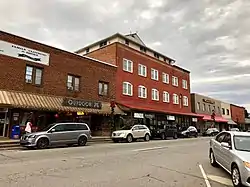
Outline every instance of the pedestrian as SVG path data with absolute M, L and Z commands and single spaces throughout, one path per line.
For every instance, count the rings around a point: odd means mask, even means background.
M 28 120 L 26 124 L 25 130 L 26 134 L 29 133 L 33 132 L 32 131 L 32 123 Z

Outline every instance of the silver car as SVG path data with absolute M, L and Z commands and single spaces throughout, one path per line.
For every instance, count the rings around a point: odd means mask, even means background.
M 35 147 L 41 149 L 47 148 L 49 146 L 54 145 L 58 145 L 62 144 L 69 145 L 77 144 L 80 146 L 84 146 L 91 137 L 91 133 L 90 129 L 87 124 L 83 123 L 56 123 L 50 125 L 41 132 L 29 133 L 22 136 L 20 140 L 20 145 L 28 148 L 32 148 Z
M 225 131 L 218 134 L 215 138 L 210 140 L 210 144 L 209 155 L 211 165 L 214 166 L 220 165 L 223 168 L 229 173 L 231 174 L 232 181 L 234 186 L 237 187 L 242 186 L 246 186 L 250 187 L 250 133 L 246 132 L 229 131 Z

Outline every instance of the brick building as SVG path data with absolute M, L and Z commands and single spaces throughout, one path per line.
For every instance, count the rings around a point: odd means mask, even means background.
M 110 111 L 110 101 L 115 99 L 116 83 L 114 79 L 117 69 L 115 65 L 87 57 L 85 57 L 36 42 L 17 36 L 1 31 L 0 34 L 0 130 L 0 136 L 8 136 L 13 125 L 19 125 L 23 126 L 30 117 L 34 126 L 38 128 L 42 128 L 48 123 L 61 120 L 62 121 L 79 121 L 88 123 L 94 133 L 101 135 L 108 130 L 108 123 Z M 116 106 L 115 115 L 124 113 Z
M 148 125 L 154 125 L 174 122 L 187 126 L 196 121 L 197 115 L 191 112 L 190 93 L 190 72 L 175 65 L 175 61 L 167 56 L 147 47 L 137 34 L 123 35 L 118 33 L 78 50 L 76 53 L 82 56 L 86 56 L 107 62 L 113 65 L 117 66 L 116 83 L 116 103 L 128 114 L 127 116 L 138 122 Z
M 243 129 L 245 129 L 245 108 L 243 107 L 232 104 L 230 104 L 231 114 L 232 119 L 235 123 L 236 121 L 237 126 Z

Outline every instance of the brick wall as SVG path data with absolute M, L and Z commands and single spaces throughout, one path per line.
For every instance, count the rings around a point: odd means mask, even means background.
M 241 124 L 244 124 L 245 122 L 245 108 L 243 107 L 238 106 L 230 104 L 232 105 L 230 105 L 231 113 L 232 120 L 236 122 L 237 124 L 237 122 Z
M 106 101 L 110 101 L 110 98 L 115 98 L 115 89 L 116 87 L 114 78 L 116 74 L 116 67 L 108 65 L 78 56 L 77 55 L 48 46 L 10 34 L 0 31 L 0 40 L 6 41 L 12 43 L 33 49 L 48 53 L 50 54 L 50 65 L 47 66 L 3 55 L 0 55 L 0 89 L 21 91 L 60 96 L 70 96 L 84 99 Z M 43 82 L 41 87 L 31 85 L 25 83 L 25 69 L 27 64 L 37 67 L 43 68 Z M 67 77 L 68 74 L 80 76 L 80 92 L 76 92 L 68 91 L 66 87 Z M 109 83 L 109 96 L 107 97 L 98 96 L 98 81 L 104 81 Z

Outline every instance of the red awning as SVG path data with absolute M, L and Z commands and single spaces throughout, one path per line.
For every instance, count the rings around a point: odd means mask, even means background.
M 215 121 L 218 122 L 228 122 L 228 120 L 227 120 L 221 116 L 215 116 Z M 213 121 L 213 118 L 212 120 L 211 115 L 204 115 L 203 113 L 203 120 L 206 121 Z
M 158 113 L 156 112 L 168 114 L 184 115 L 189 116 L 198 117 L 202 118 L 204 116 L 202 115 L 189 112 L 185 113 L 186 112 L 179 112 L 169 111 L 165 110 L 153 109 L 149 107 L 134 106 L 126 104 L 116 103 L 126 107 L 131 109 L 138 110 L 149 111 L 154 112 Z

